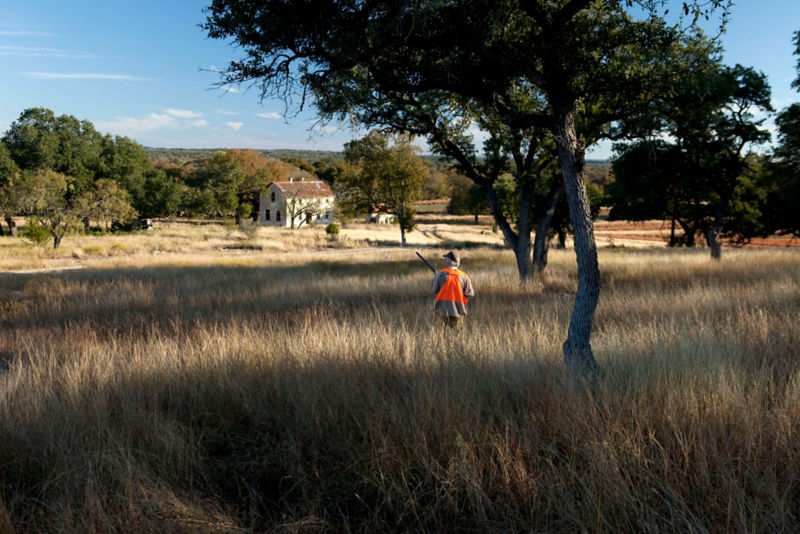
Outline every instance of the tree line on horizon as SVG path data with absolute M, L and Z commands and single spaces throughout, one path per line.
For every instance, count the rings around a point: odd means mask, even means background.
M 91 122 L 68 115 L 57 115 L 46 108 L 32 108 L 23 111 L 0 140 L 0 235 L 18 233 L 15 217 L 26 217 L 25 234 L 38 242 L 51 237 L 56 248 L 69 231 L 109 230 L 112 222 L 118 230 L 135 218 L 196 217 L 234 218 L 237 224 L 257 216 L 258 198 L 272 181 L 286 180 L 290 177 L 324 180 L 340 194 L 339 213 L 344 218 L 360 218 L 370 205 L 387 204 L 387 198 L 352 194 L 357 183 L 345 178 L 356 176 L 346 151 L 341 153 L 314 151 L 269 151 L 283 159 L 265 155 L 265 151 L 245 149 L 214 150 L 198 149 L 149 149 L 126 137 L 99 134 Z M 414 151 L 413 158 L 422 164 L 419 177 L 405 196 L 409 204 L 404 220 L 405 231 L 413 227 L 413 210 L 410 205 L 415 200 L 451 199 L 450 208 L 454 214 L 488 214 L 488 204 L 461 202 L 459 192 L 468 186 L 449 162 L 436 157 L 421 157 Z M 513 211 L 513 183 L 508 180 L 501 182 L 506 209 Z M 608 165 L 598 164 L 599 181 L 605 180 Z

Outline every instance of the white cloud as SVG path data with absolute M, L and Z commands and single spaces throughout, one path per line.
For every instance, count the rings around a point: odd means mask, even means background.
M 99 121 L 95 123 L 98 129 L 102 131 L 107 131 L 117 135 L 134 136 L 140 133 L 175 127 L 177 123 L 175 118 L 166 114 L 161 114 L 151 113 L 144 118 L 120 117 L 112 121 Z
M 13 46 L 9 45 L 0 45 L 0 56 L 40 57 L 64 58 L 73 59 L 92 59 L 98 57 L 90 54 L 81 54 L 69 51 L 54 48 L 42 47 Z
M 237 94 L 242 92 L 238 89 L 233 87 L 228 86 L 226 86 L 221 88 L 222 91 L 226 93 L 232 93 Z
M 178 109 L 170 108 L 166 110 L 166 113 L 175 117 L 188 119 L 191 118 L 196 118 L 202 116 L 202 113 L 192 111 L 188 110 L 184 110 Z
M 40 79 L 88 79 L 105 80 L 128 81 L 148 81 L 148 79 L 129 75 L 106 74 L 96 73 L 61 73 L 39 72 L 27 72 L 26 74 L 30 77 Z
M 282 115 L 280 113 L 274 112 L 267 112 L 265 113 L 258 113 L 257 116 L 260 117 L 268 119 L 281 119 Z
M 243 122 L 226 122 L 225 125 L 237 131 L 243 126 Z
M 339 127 L 330 125 L 319 125 L 312 128 L 314 132 L 322 134 L 330 134 L 339 132 L 341 130 Z
M 216 110 L 215 113 L 219 115 L 234 116 L 236 116 L 240 114 L 237 112 L 225 110 Z
M 193 123 L 193 124 L 198 127 L 203 127 L 208 125 L 208 122 L 205 120 L 198 120 Z

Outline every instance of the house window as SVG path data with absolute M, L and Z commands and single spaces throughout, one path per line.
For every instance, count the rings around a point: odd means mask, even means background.
M 281 214 L 280 210 L 277 210 L 276 213 L 276 221 L 281 221 Z
M 275 202 L 276 198 L 274 190 L 272 193 L 271 191 L 271 202 Z
M 270 213 L 270 209 L 266 209 L 265 212 L 265 219 L 266 221 L 270 221 L 271 214 Z
M 312 215 L 313 214 L 310 213 L 306 214 L 306 222 L 307 224 L 311 224 L 312 220 Z

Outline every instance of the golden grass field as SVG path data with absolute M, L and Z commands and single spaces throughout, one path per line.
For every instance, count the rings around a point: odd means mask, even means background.
M 123 236 L 68 236 L 59 250 L 32 248 L 16 238 L 0 238 L 0 474 L 0 532 L 368 532 L 391 531 L 436 532 L 793 532 L 800 523 L 800 249 L 725 249 L 722 262 L 709 261 L 707 250 L 617 247 L 600 249 L 602 288 L 592 341 L 601 372 L 592 390 L 571 380 L 560 358 L 576 282 L 574 252 L 552 249 L 547 275 L 521 288 L 512 256 L 490 231 L 431 222 L 441 227 L 411 234 L 413 249 L 394 248 L 398 230 L 347 226 L 339 242 L 329 242 L 322 229 L 241 231 L 221 224 L 162 224 L 153 231 Z M 463 264 L 477 288 L 465 329 L 444 338 L 431 320 L 430 273 L 412 254 L 419 249 L 432 260 L 458 242 L 468 242 Z

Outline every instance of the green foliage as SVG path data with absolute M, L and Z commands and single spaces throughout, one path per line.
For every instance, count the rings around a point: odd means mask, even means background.
M 106 230 L 110 229 L 112 222 L 124 224 L 132 220 L 137 216 L 137 212 L 130 204 L 128 192 L 120 187 L 117 182 L 107 179 L 101 179 L 96 181 L 92 189 L 83 193 L 72 202 L 72 211 L 74 215 L 84 221 L 93 221 L 105 224 Z
M 618 153 L 614 163 L 615 182 L 609 186 L 609 199 L 612 205 L 611 217 L 631 219 L 673 219 L 683 228 L 683 237 L 671 243 L 693 245 L 698 232 L 705 236 L 714 256 L 720 235 L 743 240 L 763 232 L 759 219 L 765 191 L 758 191 L 764 182 L 748 162 L 751 158 L 745 151 L 749 146 L 769 140 L 769 133 L 761 127 L 763 120 L 754 119 L 753 110 L 771 111 L 769 87 L 763 74 L 741 66 L 729 67 L 721 65 L 706 41 L 699 37 L 680 51 L 679 61 L 692 65 L 693 69 L 677 80 L 668 94 L 653 102 L 653 112 L 645 118 L 651 121 L 641 134 L 648 139 L 616 147 Z M 670 141 L 651 141 L 657 134 Z
M 401 228 L 401 240 L 405 245 L 405 232 L 413 228 L 413 213 L 412 203 L 417 199 L 423 179 L 427 173 L 427 168 L 416 153 L 418 149 L 412 145 L 410 137 L 401 135 L 391 136 L 377 131 L 373 131 L 361 139 L 352 141 L 346 144 L 346 159 L 351 165 L 348 171 L 340 177 L 338 188 L 342 194 L 338 201 L 346 210 L 364 213 L 380 208 L 396 216 Z
M 342 158 L 327 157 L 316 161 L 313 165 L 313 173 L 335 190 L 336 190 L 338 180 L 347 170 L 347 166 Z
M 51 170 L 39 170 L 35 171 L 24 171 L 21 175 L 17 185 L 18 202 L 23 213 L 36 217 L 39 222 L 47 228 L 53 238 L 54 248 L 58 248 L 64 236 L 69 232 L 81 228 L 80 220 L 66 196 L 72 182 L 72 178 Z
M 47 226 L 43 224 L 37 216 L 31 216 L 26 221 L 26 223 L 21 232 L 21 236 L 38 246 L 43 246 L 51 239 L 52 235 Z
M 89 121 L 81 121 L 70 115 L 57 116 L 50 110 L 42 108 L 31 108 L 22 112 L 19 118 L 11 124 L 3 139 L 17 165 L 22 169 L 35 171 L 49 169 L 73 177 L 70 194 L 77 194 L 89 188 L 93 180 L 103 169 L 102 153 L 103 147 L 103 137 L 97 132 Z
M 184 192 L 179 210 L 185 215 L 191 217 L 208 217 L 213 215 L 215 210 L 215 200 L 212 192 L 207 189 L 190 188 Z
M 313 175 L 316 167 L 302 157 L 294 156 L 282 157 L 282 161 L 301 170 L 305 171 Z
M 413 206 L 405 207 L 404 217 L 397 217 L 397 224 L 401 226 L 403 234 L 413 232 L 415 225 L 415 221 L 416 211 Z
M 142 197 L 138 201 L 134 198 L 134 208 L 138 211 L 140 216 L 145 218 L 162 217 L 167 217 L 173 214 L 178 210 L 181 199 L 181 185 L 174 179 L 169 177 L 164 170 L 154 169 L 146 174 L 144 184 Z
M 428 169 L 428 173 L 423 180 L 420 195 L 420 200 L 432 200 L 445 199 L 450 197 L 453 183 L 459 175 L 455 170 L 450 167 L 438 165 L 431 162 L 426 162 Z
M 778 127 L 778 144 L 774 152 L 774 154 L 780 164 L 796 170 L 800 172 L 800 103 L 794 103 L 789 106 L 778 115 L 776 119 L 776 124 Z
M 330 236 L 338 236 L 340 232 L 340 228 L 338 224 L 334 222 L 331 222 L 326 225 L 325 230 L 326 234 Z
M 19 208 L 18 189 L 15 184 L 19 178 L 20 172 L 19 168 L 13 160 L 8 150 L 2 142 L 0 142 L 0 219 L 9 219 L 9 229 L 13 234 L 14 230 L 12 217 L 18 212 Z M 2 233 L 0 226 L 0 236 Z
M 210 197 L 211 201 L 211 213 L 218 216 L 233 216 L 238 205 L 238 195 L 239 187 L 245 177 L 240 165 L 226 152 L 220 151 L 202 163 L 200 174 L 203 187 Z
M 778 127 L 778 143 L 774 151 L 775 160 L 770 170 L 773 187 L 768 196 L 765 212 L 769 218 L 766 224 L 767 232 L 776 232 L 800 236 L 800 212 L 797 207 L 800 203 L 800 103 L 793 103 L 781 112 L 775 120 Z M 797 59 L 797 77 L 791 86 L 800 90 L 800 30 L 794 34 L 795 52 Z
M 68 190 L 65 194 L 67 200 L 71 201 L 93 188 L 96 181 L 110 178 L 129 194 L 131 204 L 145 216 L 170 215 L 177 208 L 178 185 L 169 183 L 160 176 L 155 175 L 148 156 L 142 146 L 126 137 L 101 136 L 89 121 L 81 121 L 70 115 L 57 116 L 50 110 L 42 108 L 31 108 L 24 111 L 3 136 L 3 146 L 8 149 L 0 150 L 0 179 L 1 183 L 6 154 L 18 169 L 33 172 L 50 170 L 70 177 Z M 24 213 L 23 206 L 17 206 L 15 213 Z
M 451 187 L 450 198 L 447 208 L 448 213 L 456 215 L 486 215 L 491 213 L 489 206 L 483 191 L 479 186 L 464 176 L 453 180 Z

